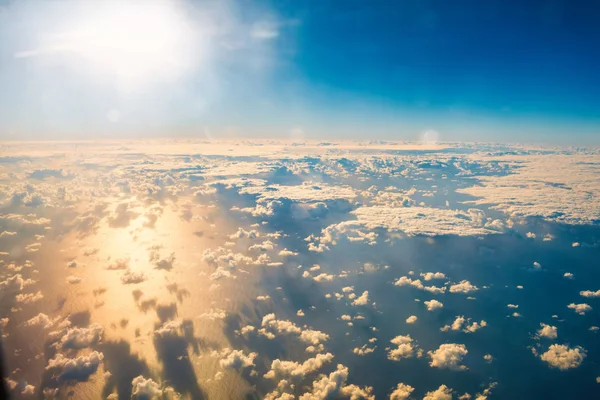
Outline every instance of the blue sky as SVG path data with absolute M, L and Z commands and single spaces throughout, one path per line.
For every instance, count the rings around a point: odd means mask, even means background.
M 415 140 L 426 130 L 436 130 L 441 140 L 531 141 L 570 144 L 600 144 L 600 26 L 600 4 L 592 1 L 344 1 L 226 2 L 159 2 L 155 9 L 138 2 L 125 11 L 117 3 L 101 8 L 98 3 L 54 2 L 0 2 L 0 139 L 46 139 L 163 136 L 355 138 Z M 105 31 L 73 41 L 74 33 L 95 23 Z M 150 42 L 166 38 L 162 47 L 147 48 Z M 116 14 L 123 29 L 113 28 Z

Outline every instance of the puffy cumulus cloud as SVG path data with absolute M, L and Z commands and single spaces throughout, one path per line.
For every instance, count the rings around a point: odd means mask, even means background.
M 67 349 L 82 349 L 96 344 L 101 340 L 104 333 L 104 328 L 100 325 L 95 323 L 87 327 L 80 328 L 76 327 L 67 330 L 64 336 L 60 340 L 60 347 Z
M 142 400 L 151 400 L 158 399 L 162 398 L 163 392 L 161 386 L 150 378 L 146 379 L 141 374 L 133 379 L 131 383 L 132 387 L 132 398 Z
M 259 331 L 260 334 L 272 340 L 275 336 L 273 332 L 281 334 L 292 334 L 297 335 L 302 342 L 315 346 L 321 345 L 321 344 L 329 339 L 329 335 L 321 331 L 310 329 L 302 329 L 289 320 L 277 320 L 275 314 L 271 313 L 263 317 L 261 324 L 262 327 Z
M 307 376 L 307 375 L 320 369 L 325 364 L 330 362 L 335 357 L 330 352 L 325 354 L 318 354 L 314 357 L 308 359 L 302 363 L 300 363 L 293 361 L 284 361 L 277 359 L 272 361 L 270 370 L 264 375 L 265 378 L 270 379 L 275 379 L 279 380 L 283 379 L 296 378 L 300 380 Z
M 439 388 L 434 391 L 427 392 L 423 399 L 424 400 L 452 400 L 453 395 L 452 394 L 452 389 L 451 389 L 445 385 L 441 385 Z
M 258 354 L 253 352 L 246 354 L 241 350 L 235 350 L 226 348 L 219 352 L 213 352 L 213 356 L 216 356 L 220 358 L 219 363 L 222 368 L 226 368 L 239 370 L 246 368 L 250 368 L 254 366 L 254 361 Z
M 420 276 L 426 281 L 428 281 L 436 279 L 445 279 L 447 278 L 445 274 L 441 272 L 429 272 L 425 273 L 420 273 Z
M 388 352 L 387 359 L 394 361 L 399 361 L 405 358 L 409 358 L 415 355 L 418 351 L 418 346 L 414 342 L 410 335 L 406 335 L 404 336 L 400 335 L 393 338 L 390 342 L 397 347 L 391 348 Z
M 431 359 L 429 366 L 439 368 L 446 368 L 454 370 L 466 370 L 467 366 L 461 365 L 463 358 L 469 353 L 465 345 L 452 343 L 440 345 L 438 349 L 434 351 L 429 351 L 428 354 Z
M 402 276 L 394 282 L 394 286 L 411 286 L 416 288 L 422 290 L 435 294 L 442 294 L 446 292 L 446 287 L 426 286 L 418 279 L 413 279 L 406 276 Z
M 355 299 L 354 300 L 351 304 L 354 306 L 363 306 L 368 304 L 369 302 L 369 293 L 368 291 L 364 291 L 360 296 Z
M 569 279 L 574 279 L 574 274 L 569 272 L 565 272 L 563 276 L 564 278 Z
M 90 376 L 96 372 L 104 357 L 102 353 L 94 351 L 88 355 L 74 358 L 68 358 L 61 354 L 57 354 L 54 358 L 49 360 L 46 370 L 52 371 L 58 374 L 58 379 L 62 381 L 86 381 Z
M 418 317 L 414 315 L 412 315 L 408 317 L 405 322 L 408 324 L 414 324 L 418 319 Z
M 20 294 L 16 295 L 15 299 L 18 303 L 27 304 L 33 303 L 38 301 L 44 298 L 43 294 L 39 291 L 35 293 Z
M 243 266 L 254 264 L 255 260 L 240 253 L 235 253 L 224 247 L 221 246 L 215 249 L 207 249 L 203 252 L 202 257 L 203 260 L 210 265 L 217 267 L 221 267 L 233 269 Z
M 466 333 L 472 333 L 482 328 L 487 326 L 487 321 L 483 320 L 479 322 L 475 321 L 471 323 L 471 318 L 466 318 L 463 316 L 457 316 L 453 323 L 450 325 L 446 325 L 439 329 L 444 332 L 452 330 L 453 331 L 462 331 Z
M 592 310 L 592 307 L 585 303 L 579 304 L 572 303 L 567 306 L 569 309 L 573 309 L 576 313 L 580 315 L 584 315 L 588 312 Z
M 82 278 L 75 276 L 68 276 L 66 279 L 67 283 L 72 284 L 77 284 L 81 282 L 82 280 Z
M 128 270 L 130 261 L 128 258 L 124 258 L 126 259 L 117 259 L 105 267 L 105 269 L 110 270 Z
M 565 345 L 552 344 L 546 352 L 541 354 L 540 357 L 543 361 L 547 362 L 551 367 L 560 369 L 561 370 L 565 370 L 579 367 L 586 356 L 586 351 L 580 347 L 570 348 Z
M 26 396 L 33 396 L 35 393 L 36 386 L 30 384 L 26 384 L 21 392 L 21 395 Z
M 403 383 L 399 383 L 394 390 L 390 395 L 390 400 L 408 400 L 414 389 L 412 386 Z
M 600 297 L 600 290 L 595 291 L 585 290 L 584 291 L 580 291 L 580 295 L 583 297 L 591 298 Z
M 43 313 L 40 313 L 28 320 L 23 323 L 24 326 L 40 326 L 46 329 L 50 328 L 53 324 L 54 323 L 47 315 Z
M 543 323 L 540 323 L 541 328 L 537 331 L 537 336 L 549 339 L 556 339 L 557 337 L 557 327 L 548 325 Z
M 376 398 L 372 393 L 372 387 L 366 387 L 362 388 L 352 384 L 346 384 L 349 372 L 348 368 L 343 365 L 338 364 L 336 371 L 332 372 L 327 376 L 323 375 L 320 379 L 313 381 L 312 386 L 312 391 L 304 394 L 300 396 L 300 400 L 321 400 L 333 398 L 348 398 L 351 400 L 357 400 L 361 399 L 368 400 L 373 400 Z
M 370 347 L 366 344 L 360 347 L 357 347 L 353 349 L 353 353 L 360 356 L 364 356 L 368 354 L 372 353 L 376 350 L 376 346 L 372 347 Z
M 25 287 L 25 282 L 21 274 L 17 274 L 10 277 L 3 281 L 0 281 L 0 294 L 5 295 L 9 295 L 18 293 Z
M 172 321 L 167 321 L 161 325 L 158 329 L 155 330 L 154 334 L 161 337 L 170 336 L 176 336 L 179 334 L 182 324 L 182 320 L 170 320 Z
M 462 281 L 456 284 L 451 285 L 449 291 L 452 293 L 471 293 L 471 292 L 479 290 L 479 288 L 474 285 L 473 285 L 467 280 L 462 280 Z
M 434 299 L 431 300 L 423 302 L 426 306 L 428 311 L 433 311 L 437 309 L 443 308 L 443 303 Z
M 248 187 L 241 190 L 240 193 L 247 194 L 254 194 L 259 196 L 259 200 L 271 200 L 288 199 L 298 203 L 315 202 L 324 202 L 338 200 L 353 200 L 357 195 L 354 189 L 348 186 L 342 185 L 331 186 L 320 182 L 318 183 L 306 181 L 300 185 L 288 186 L 283 186 L 275 184 L 264 187 Z
M 206 312 L 199 315 L 198 318 L 204 319 L 215 320 L 221 320 L 225 319 L 227 316 L 227 312 L 221 309 L 210 309 L 210 310 Z

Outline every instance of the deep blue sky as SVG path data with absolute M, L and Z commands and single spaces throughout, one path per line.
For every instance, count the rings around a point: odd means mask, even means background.
M 600 144 L 600 1 L 415 1 L 411 0 L 369 1 L 332 0 L 328 1 L 284 1 L 257 3 L 185 3 L 177 9 L 182 21 L 196 29 L 193 43 L 182 47 L 185 54 L 202 54 L 185 73 L 170 81 L 153 79 L 154 70 L 142 72 L 147 78 L 132 94 L 116 88 L 110 67 L 90 78 L 86 71 L 94 68 L 95 59 L 73 62 L 74 55 L 51 51 L 19 58 L 14 55 L 46 47 L 50 36 L 62 33 L 86 15 L 106 15 L 94 9 L 93 4 L 78 8 L 74 2 L 29 6 L 7 1 L 0 17 L 0 115 L 4 129 L 1 137 L 20 135 L 43 138 L 82 136 L 147 135 L 286 136 L 293 132 L 310 137 L 344 137 L 398 139 L 415 139 L 428 128 L 438 131 L 442 140 L 538 141 Z M 127 15 L 133 31 L 139 24 L 136 15 L 144 15 L 144 7 Z M 109 110 L 118 110 L 118 120 L 106 120 Z M 165 54 L 164 60 L 179 55 Z

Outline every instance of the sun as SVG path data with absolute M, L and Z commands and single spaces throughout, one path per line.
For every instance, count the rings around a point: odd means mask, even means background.
M 97 3 L 81 16 L 76 24 L 60 35 L 60 48 L 79 56 L 90 70 L 96 73 L 109 74 L 113 75 L 122 87 L 134 88 L 155 81 L 176 78 L 190 67 L 193 56 L 198 56 L 197 52 L 192 51 L 193 34 L 191 24 L 187 21 L 183 12 L 175 7 L 173 2 L 160 1 L 151 2 L 109 3 L 104 8 Z

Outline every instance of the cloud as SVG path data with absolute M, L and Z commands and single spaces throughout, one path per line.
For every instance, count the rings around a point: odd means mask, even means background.
M 387 359 L 394 361 L 400 361 L 401 359 L 413 357 L 417 351 L 417 347 L 410 335 L 406 335 L 404 336 L 400 335 L 393 338 L 390 342 L 398 347 L 389 349 Z
M 74 358 L 68 358 L 61 354 L 57 354 L 53 359 L 49 360 L 46 370 L 55 371 L 58 373 L 58 379 L 62 381 L 69 381 L 73 380 L 78 381 L 85 381 L 93 374 L 97 371 L 99 365 L 102 361 L 104 357 L 102 353 L 94 351 L 86 356 L 81 356 Z
M 417 320 L 418 319 L 417 316 L 412 315 L 408 317 L 405 322 L 408 324 L 414 324 Z
M 448 388 L 446 385 L 441 385 L 439 388 L 434 391 L 427 392 L 423 400 L 452 400 L 452 389 Z
M 542 337 L 553 340 L 557 338 L 557 329 L 555 326 L 551 326 L 546 324 L 540 323 L 541 328 L 537 332 L 538 337 Z
M 585 303 L 579 304 L 572 303 L 567 306 L 569 309 L 573 309 L 577 314 L 582 315 L 592 310 L 592 307 Z
M 412 386 L 403 383 L 399 383 L 394 390 L 390 395 L 390 400 L 408 400 L 414 389 Z
M 64 336 L 63 335 L 60 341 L 60 346 L 64 349 L 82 349 L 96 344 L 101 340 L 104 333 L 104 329 L 100 324 L 95 323 L 86 328 L 74 328 L 68 329 Z
M 121 277 L 121 282 L 124 284 L 137 284 L 145 281 L 146 277 L 144 273 L 142 272 L 137 272 L 129 270 L 127 270 Z
M 462 331 L 466 333 L 472 333 L 482 328 L 487 326 L 487 323 L 484 319 L 479 322 L 475 321 L 471 323 L 471 318 L 466 318 L 463 316 L 457 316 L 452 325 L 446 325 L 439 329 L 444 332 L 452 330 L 453 331 Z
M 35 293 L 21 294 L 16 295 L 15 299 L 18 303 L 27 304 L 33 303 L 38 301 L 44 298 L 43 294 L 39 291 Z
M 303 329 L 299 327 L 292 322 L 287 320 L 277 320 L 275 314 L 271 313 L 263 317 L 261 324 L 262 327 L 258 333 L 271 339 L 275 337 L 273 331 L 280 334 L 292 334 L 297 335 L 301 341 L 311 345 L 316 346 L 321 344 L 329 339 L 329 335 L 321 331 L 310 329 Z
M 207 312 L 203 313 L 198 316 L 198 318 L 205 319 L 214 320 L 221 320 L 225 319 L 227 316 L 227 312 L 221 309 L 211 309 Z
M 338 363 L 337 369 L 328 376 L 323 375 L 320 379 L 313 381 L 311 391 L 300 396 L 299 400 L 311 400 L 337 398 L 349 398 L 352 400 L 362 399 L 367 400 L 373 400 L 376 398 L 372 393 L 372 387 L 366 387 L 362 388 L 355 385 L 346 385 L 349 372 L 347 367 Z
M 570 348 L 564 345 L 552 344 L 546 352 L 540 355 L 540 358 L 554 368 L 557 368 L 561 370 L 565 370 L 579 367 L 586 356 L 586 351 L 580 347 Z
M 254 361 L 258 354 L 259 353 L 253 352 L 246 355 L 242 350 L 235 350 L 226 348 L 219 352 L 213 352 L 213 355 L 220 357 L 219 363 L 222 368 L 227 368 L 231 369 L 240 370 L 246 368 L 250 368 L 254 366 Z
M 132 398 L 142 400 L 142 399 L 149 400 L 159 399 L 162 398 L 163 391 L 158 383 L 154 381 L 150 378 L 146 379 L 141 374 L 133 379 L 131 383 L 132 387 Z
M 82 280 L 82 278 L 75 276 L 68 276 L 66 279 L 66 281 L 70 284 L 77 284 L 81 282 Z
M 403 276 L 394 282 L 394 286 L 411 286 L 416 288 L 422 290 L 435 294 L 442 294 L 446 292 L 446 287 L 424 286 L 420 279 L 413 279 L 406 276 Z
M 39 314 L 32 318 L 26 321 L 23 325 L 26 326 L 40 326 L 46 329 L 50 328 L 53 324 L 53 322 L 47 315 L 43 313 L 39 313 Z
M 459 283 L 451 285 L 449 291 L 452 293 L 468 293 L 479 290 L 476 286 L 472 285 L 468 280 L 463 280 Z
M 431 359 L 430 365 L 431 367 L 444 368 L 455 370 L 467 370 L 466 366 L 460 364 L 462 360 L 468 353 L 465 345 L 461 344 L 455 344 L 451 343 L 449 344 L 442 344 L 437 350 L 427 352 Z
M 363 306 L 368 304 L 369 300 L 369 293 L 368 291 L 364 291 L 360 296 L 355 299 L 352 303 L 353 306 Z
M 425 281 L 429 281 L 435 279 L 445 279 L 447 278 L 445 274 L 441 272 L 428 272 L 426 273 L 420 273 L 420 276 L 424 278 Z
M 443 303 L 434 299 L 433 299 L 429 301 L 425 301 L 424 303 L 426 306 L 428 311 L 433 311 L 437 309 L 443 308 Z
M 591 298 L 600 297 L 600 290 L 594 291 L 587 290 L 583 291 L 580 291 L 580 295 L 583 297 Z
M 318 370 L 325 364 L 330 362 L 335 357 L 330 352 L 325 354 L 318 354 L 313 358 L 308 359 L 302 363 L 291 361 L 284 361 L 277 359 L 272 361 L 270 370 L 264 375 L 265 378 L 270 379 L 278 379 L 276 380 L 291 378 L 297 378 L 302 379 L 309 374 Z

